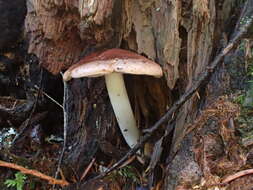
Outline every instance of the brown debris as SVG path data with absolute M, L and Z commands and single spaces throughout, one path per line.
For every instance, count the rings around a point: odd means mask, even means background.
M 238 171 L 241 167 L 245 165 L 246 161 L 246 156 L 244 151 L 240 144 L 238 144 L 238 139 L 235 135 L 235 132 L 233 118 L 237 117 L 240 113 L 240 109 L 238 105 L 231 102 L 225 97 L 222 97 L 217 100 L 211 105 L 206 108 L 198 118 L 193 126 L 189 128 L 188 132 L 193 130 L 195 128 L 194 134 L 195 132 L 194 142 L 195 146 L 194 150 L 196 159 L 198 163 L 201 167 L 203 172 L 205 181 L 205 185 L 215 184 L 219 184 L 221 180 L 221 176 L 229 173 Z M 224 181 L 228 182 L 230 178 L 229 179 Z
M 195 122 L 187 127 L 187 134 L 191 132 L 193 129 L 200 128 L 209 120 L 207 119 L 213 118 L 218 119 L 216 120 L 223 121 L 228 120 L 231 118 L 233 118 L 239 115 L 240 111 L 240 107 L 236 104 L 233 103 L 226 98 L 228 97 L 220 97 L 219 99 L 214 101 L 213 103 L 200 113 L 200 116 L 196 118 Z

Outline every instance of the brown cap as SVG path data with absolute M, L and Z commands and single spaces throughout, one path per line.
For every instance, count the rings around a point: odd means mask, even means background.
M 77 63 L 69 68 L 64 74 L 63 78 L 66 82 L 72 78 L 91 77 L 95 77 L 105 75 L 114 72 L 125 73 L 129 74 L 142 75 L 149 75 L 157 77 L 161 77 L 163 73 L 161 67 L 156 63 L 142 56 L 127 50 L 119 49 L 111 49 L 98 53 L 94 53 L 82 59 Z

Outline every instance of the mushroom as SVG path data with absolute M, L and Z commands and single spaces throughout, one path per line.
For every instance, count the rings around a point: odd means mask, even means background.
M 72 66 L 65 72 L 63 76 L 63 80 L 67 81 L 72 78 L 91 77 L 105 76 L 106 85 L 111 103 L 119 126 L 124 138 L 128 145 L 132 148 L 137 144 L 140 137 L 140 133 L 136 125 L 136 123 L 132 109 L 129 100 L 125 86 L 123 77 L 123 73 L 138 75 L 149 75 L 157 77 L 161 77 L 163 73 L 161 67 L 156 63 L 142 56 L 132 52 L 126 50 L 120 49 L 111 49 L 98 53 L 94 53 L 82 59 L 76 64 Z

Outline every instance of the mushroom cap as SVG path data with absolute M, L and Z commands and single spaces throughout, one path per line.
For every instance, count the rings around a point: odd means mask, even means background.
M 98 53 L 94 53 L 81 59 L 79 62 L 72 66 L 64 73 L 63 78 L 66 82 L 72 78 L 93 77 L 102 76 L 114 72 L 131 74 L 140 75 L 149 75 L 157 77 L 161 77 L 163 73 L 161 67 L 156 63 L 140 55 L 127 50 L 119 49 L 111 49 Z

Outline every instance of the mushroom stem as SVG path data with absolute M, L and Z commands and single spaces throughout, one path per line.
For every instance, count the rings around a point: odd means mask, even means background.
M 137 144 L 140 137 L 140 134 L 138 128 L 137 128 L 135 119 L 133 114 L 125 86 L 123 75 L 120 73 L 113 73 L 105 75 L 105 79 L 108 92 L 109 96 L 118 124 L 127 144 L 132 148 L 133 147 Z

